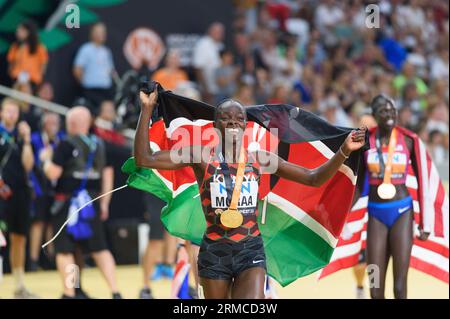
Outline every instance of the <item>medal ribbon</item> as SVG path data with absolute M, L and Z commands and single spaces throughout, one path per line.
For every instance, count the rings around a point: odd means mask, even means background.
M 384 184 L 391 184 L 392 163 L 393 157 L 393 156 L 397 142 L 397 132 L 395 128 L 393 128 L 390 138 L 388 149 L 388 157 L 385 169 L 383 181 Z
M 239 158 L 238 167 L 236 175 L 235 184 L 229 209 L 236 210 L 238 205 L 238 201 L 240 196 L 242 185 L 245 166 L 245 162 L 244 149 L 242 146 Z
M 240 156 L 239 156 L 237 173 L 236 174 L 235 183 L 232 194 L 231 199 L 230 205 L 228 209 L 233 210 L 237 210 L 238 202 L 240 196 L 243 180 L 244 171 L 245 167 L 245 158 L 244 149 L 245 148 L 241 147 Z M 224 161 L 220 155 L 221 161 L 220 165 L 224 174 L 225 182 L 227 185 L 227 193 L 231 186 L 231 180 L 228 165 Z

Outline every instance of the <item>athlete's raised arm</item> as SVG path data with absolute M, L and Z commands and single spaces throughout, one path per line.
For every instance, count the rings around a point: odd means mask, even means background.
M 263 157 L 262 154 L 258 154 L 258 160 L 260 160 L 263 171 L 265 166 L 273 165 L 273 163 L 277 163 L 275 174 L 286 179 L 310 186 L 319 187 L 334 175 L 338 171 L 340 167 L 352 152 L 361 148 L 365 143 L 366 127 L 362 127 L 357 131 L 352 131 L 348 136 L 336 154 L 326 162 L 320 166 L 314 169 L 308 169 L 284 160 L 274 154 L 269 154 L 266 152 Z
M 149 124 L 153 110 L 156 105 L 158 96 L 157 86 L 156 84 L 154 91 L 149 94 L 140 91 L 141 111 L 135 135 L 134 146 L 134 156 L 136 165 L 142 167 L 166 170 L 173 170 L 188 166 L 193 162 L 192 157 L 194 152 L 191 149 L 180 153 L 185 155 L 186 158 L 182 158 L 178 157 L 179 160 L 176 162 L 172 161 L 171 155 L 171 151 L 167 150 L 152 152 L 149 141 Z

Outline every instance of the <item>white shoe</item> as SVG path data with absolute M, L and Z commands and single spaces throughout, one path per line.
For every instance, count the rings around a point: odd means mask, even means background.
M 356 290 L 356 299 L 367 299 L 366 296 L 364 289 L 365 288 L 361 288 L 357 287 Z

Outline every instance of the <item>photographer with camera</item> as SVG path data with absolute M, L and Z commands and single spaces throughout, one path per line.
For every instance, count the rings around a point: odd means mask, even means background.
M 112 169 L 106 159 L 105 145 L 102 140 L 89 133 L 92 120 L 91 114 L 87 108 L 82 106 L 77 106 L 70 109 L 66 115 L 66 127 L 67 135 L 57 146 L 53 152 L 49 152 L 43 159 L 44 165 L 44 172 L 47 178 L 56 181 L 54 201 L 50 209 L 52 226 L 55 231 L 59 229 L 69 217 L 70 222 L 67 227 L 66 231 L 61 233 L 54 242 L 57 268 L 61 276 L 64 285 L 62 299 L 84 299 L 88 296 L 75 286 L 66 284 L 67 271 L 76 261 L 76 250 L 80 248 L 82 253 L 90 255 L 94 260 L 112 292 L 112 299 L 122 299 L 117 287 L 115 271 L 115 261 L 111 253 L 108 249 L 102 222 L 109 218 L 109 207 L 111 196 L 105 196 L 98 202 L 91 201 L 101 193 L 108 193 L 113 187 L 113 174 Z M 84 208 L 77 212 L 79 208 L 84 206 Z
M 25 122 L 18 123 L 20 111 L 19 103 L 15 100 L 6 97 L 1 103 L 0 122 L 0 204 L 2 209 L 6 215 L 7 225 L 10 238 L 10 264 L 15 281 L 16 289 L 14 295 L 15 298 L 26 299 L 38 297 L 26 290 L 23 282 L 25 263 L 26 237 L 28 233 L 31 220 L 30 209 L 31 211 L 31 191 L 28 181 L 28 173 L 32 170 L 34 163 L 33 151 L 31 145 L 31 134 L 29 125 Z

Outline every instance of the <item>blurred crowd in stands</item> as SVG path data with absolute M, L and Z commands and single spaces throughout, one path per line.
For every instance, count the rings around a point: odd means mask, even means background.
M 230 30 L 219 22 L 212 23 L 192 50 L 191 65 L 182 69 L 178 52 L 169 49 L 158 69 L 144 71 L 144 75 L 158 82 L 167 90 L 215 105 L 223 99 L 231 97 L 245 105 L 266 104 L 291 104 L 315 113 L 337 126 L 357 127 L 361 124 L 375 126 L 368 104 L 375 95 L 385 93 L 396 101 L 399 124 L 417 133 L 427 145 L 444 179 L 448 179 L 449 140 L 449 5 L 447 0 L 411 0 L 375 1 L 376 6 L 368 9 L 369 1 L 355 0 L 313 0 L 269 1 L 243 0 L 235 2 L 234 19 Z M 134 98 L 126 98 L 137 84 L 121 79 L 114 66 L 114 54 L 104 43 L 108 35 L 106 24 L 96 23 L 91 30 L 90 37 L 79 49 L 73 61 L 73 75 L 80 85 L 82 94 L 73 105 L 86 105 L 94 115 L 94 133 L 112 144 L 127 147 L 127 139 L 120 133 L 123 128 L 134 128 L 136 122 Z M 37 96 L 49 102 L 53 99 L 52 84 L 45 81 L 45 71 L 48 60 L 46 48 L 39 42 L 36 26 L 30 22 L 25 22 L 17 27 L 16 40 L 10 47 L 7 56 L 10 77 L 14 82 L 14 89 Z M 25 102 L 20 101 L 21 119 L 27 122 L 32 132 L 41 132 L 56 138 L 60 124 L 57 117 L 43 117 L 44 110 Z M 36 261 L 39 245 L 33 244 L 32 258 Z M 225 46 L 225 35 L 229 35 L 231 41 Z M 131 149 L 126 147 L 125 152 L 131 153 Z M 40 154 L 35 154 L 36 164 Z M 41 227 L 33 232 L 43 232 Z
M 225 98 L 232 97 L 247 105 L 270 103 L 289 103 L 318 114 L 335 125 L 357 126 L 362 119 L 372 126 L 368 104 L 373 95 L 384 93 L 395 98 L 399 114 L 399 124 L 417 132 L 428 145 L 437 164 L 445 162 L 448 151 L 449 25 L 448 2 L 441 0 L 413 0 L 379 1 L 374 9 L 367 9 L 368 2 L 359 0 L 347 1 L 324 0 L 320 1 L 235 1 L 235 17 L 230 31 L 220 23 L 213 23 L 193 49 L 190 70 L 181 68 L 178 53 L 169 49 L 158 70 L 145 70 L 147 76 L 160 83 L 164 88 L 214 104 Z M 134 128 L 135 121 L 119 123 L 126 115 L 127 109 L 118 110 L 124 87 L 118 85 L 118 75 L 114 67 L 114 53 L 104 44 L 108 35 L 105 24 L 98 23 L 92 27 L 89 41 L 80 47 L 73 62 L 73 75 L 79 82 L 85 102 L 77 102 L 89 105 L 92 112 L 100 117 L 101 124 Z M 46 49 L 37 38 L 35 26 L 31 23 L 23 23 L 17 30 L 17 41 L 11 45 L 8 55 L 10 77 L 16 81 L 15 88 L 21 91 L 35 94 L 47 100 L 52 100 L 52 86 L 43 81 L 47 59 Z M 35 131 L 40 112 L 32 106 L 23 104 L 23 116 Z M 225 32 L 233 39 L 228 47 L 224 45 Z

